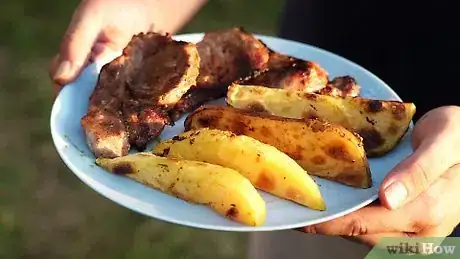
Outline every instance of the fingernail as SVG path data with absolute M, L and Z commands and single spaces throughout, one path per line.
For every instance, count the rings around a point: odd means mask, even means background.
M 394 209 L 399 207 L 401 203 L 405 200 L 408 194 L 407 190 L 403 183 L 399 182 L 394 182 L 387 187 L 384 192 L 386 199 L 390 206 L 390 207 Z
M 64 61 L 62 62 L 61 62 L 56 71 L 55 76 L 54 74 L 54 79 L 58 79 L 65 78 L 68 73 L 70 72 L 71 68 L 71 63 L 68 61 Z

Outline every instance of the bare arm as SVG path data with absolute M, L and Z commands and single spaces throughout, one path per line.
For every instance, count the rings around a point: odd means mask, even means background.
M 143 0 L 148 2 L 147 4 L 152 11 L 153 27 L 153 31 L 168 32 L 174 34 L 182 28 L 201 8 L 208 0 Z

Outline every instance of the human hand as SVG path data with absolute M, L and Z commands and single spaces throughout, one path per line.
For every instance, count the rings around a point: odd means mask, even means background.
M 149 1 L 143 0 L 133 0 L 129 1 L 123 0 L 83 0 L 76 9 L 73 15 L 69 26 L 60 45 L 59 53 L 54 58 L 51 63 L 50 72 L 50 76 L 54 83 L 57 91 L 64 85 L 74 80 L 80 73 L 87 63 L 122 50 L 130 40 L 134 34 L 151 30 L 153 29 L 152 22 L 153 8 L 149 8 Z
M 326 222 L 300 229 L 303 232 L 350 237 L 370 246 L 376 245 L 382 237 L 445 237 L 451 234 L 454 229 L 460 222 L 460 204 L 458 200 L 460 196 L 460 107 L 454 106 L 447 106 L 432 110 L 423 116 L 414 127 L 412 138 L 413 153 L 394 168 L 385 179 L 380 188 L 378 201 L 370 205 L 345 216 Z

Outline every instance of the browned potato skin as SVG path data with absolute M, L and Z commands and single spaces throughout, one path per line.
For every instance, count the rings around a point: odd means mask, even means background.
M 237 135 L 230 131 L 223 131 L 218 129 L 204 128 L 186 131 L 169 139 L 161 141 L 153 148 L 155 154 L 166 157 L 176 159 L 184 159 L 203 162 L 222 166 L 238 171 L 243 176 L 247 178 L 256 188 L 273 195 L 313 209 L 322 211 L 326 210 L 326 205 L 321 193 L 319 187 L 311 176 L 293 159 L 273 146 L 261 142 L 251 137 L 243 135 Z
M 285 117 L 301 119 L 318 118 L 344 127 L 359 134 L 363 139 L 367 157 L 376 157 L 384 155 L 394 149 L 408 130 L 416 109 L 415 104 L 396 101 L 376 100 L 358 97 L 338 97 L 281 89 L 277 89 L 261 86 L 231 84 L 227 96 L 227 103 L 233 107 Z
M 314 119 L 307 120 L 287 118 L 242 110 L 231 107 L 208 105 L 197 109 L 187 117 L 184 124 L 185 130 L 194 130 L 202 128 L 211 128 L 230 131 L 238 135 L 246 135 L 277 148 L 291 157 L 310 174 L 359 188 L 368 188 L 372 186 L 371 172 L 360 137 L 340 126 Z
M 249 180 L 235 170 L 217 165 L 197 161 L 183 160 L 161 157 L 149 152 L 141 152 L 115 158 L 98 158 L 96 162 L 99 166 L 112 173 L 119 175 L 123 175 L 136 181 L 183 200 L 192 203 L 204 205 L 209 207 L 219 214 L 233 221 L 252 226 L 259 226 L 264 224 L 266 216 L 266 207 L 265 202 Z

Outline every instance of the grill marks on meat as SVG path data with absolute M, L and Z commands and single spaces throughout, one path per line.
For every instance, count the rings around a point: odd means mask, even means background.
M 195 84 L 199 73 L 199 64 L 200 58 L 196 46 L 189 43 L 178 41 L 173 41 L 169 35 L 149 34 L 156 39 L 145 39 L 142 37 L 135 37 L 125 53 L 130 57 L 130 61 L 125 66 L 127 73 L 127 88 L 133 99 L 156 104 L 167 107 L 173 107 L 188 90 L 191 86 Z
M 170 115 L 173 120 L 177 120 L 183 113 L 188 112 L 196 108 L 205 102 L 220 98 L 225 96 L 228 86 L 237 79 L 243 77 L 248 76 L 252 71 L 262 69 L 265 67 L 269 59 L 269 50 L 263 43 L 251 34 L 246 32 L 243 28 L 230 28 L 206 33 L 202 40 L 197 45 L 200 57 L 200 71 L 197 80 L 197 85 L 191 89 L 184 95 Z
M 129 139 L 130 145 L 140 150 L 144 150 L 148 141 L 157 136 L 162 132 L 165 126 L 169 121 L 167 110 L 173 108 L 180 99 L 196 82 L 199 72 L 199 56 L 196 46 L 188 43 L 173 41 L 168 35 L 167 37 L 161 36 L 161 40 L 155 41 L 150 45 L 137 37 L 133 41 L 134 46 L 129 56 L 134 57 L 132 62 L 128 64 L 127 69 L 129 76 L 126 81 L 127 97 L 123 103 L 122 109 L 129 134 Z M 158 46 L 154 44 L 158 42 Z
M 161 133 L 166 125 L 171 125 L 183 114 L 191 111 L 205 103 L 225 96 L 228 86 L 234 82 L 297 90 L 306 92 L 340 96 L 358 96 L 360 87 L 351 76 L 336 77 L 332 81 L 328 81 L 328 73 L 315 62 L 302 60 L 270 50 L 264 43 L 239 27 L 206 33 L 201 42 L 194 44 L 172 40 L 169 34 L 163 35 L 154 33 L 140 34 L 133 37 L 121 56 L 103 67 L 99 76 L 97 85 L 90 99 L 90 106 L 86 115 L 81 121 L 86 135 L 88 144 L 97 157 L 114 157 L 126 155 L 131 147 L 141 150 L 145 149 L 147 143 Z
M 125 127 L 120 114 L 102 109 L 91 109 L 81 121 L 86 137 L 88 145 L 96 157 L 112 157 L 121 156 L 127 154 L 129 150 L 128 137 Z
M 131 147 L 140 150 L 144 150 L 148 142 L 160 134 L 166 125 L 171 123 L 168 117 L 167 113 L 196 82 L 199 72 L 199 65 L 200 59 L 197 48 L 194 44 L 172 40 L 171 36 L 152 33 L 142 33 L 133 37 L 121 56 L 104 66 L 101 70 L 96 87 L 90 98 L 90 106 L 87 114 L 82 118 L 81 122 L 86 134 L 88 143 L 96 157 L 114 157 L 126 155 Z
M 200 67 L 200 74 L 197 80 L 198 87 L 203 88 L 220 86 L 224 89 L 237 78 L 248 75 L 251 71 L 264 67 L 269 58 L 269 51 L 263 43 L 252 35 L 248 33 L 241 28 L 230 28 L 232 29 L 223 30 L 207 33 L 204 37 L 202 41 L 197 44 L 198 50 L 201 58 Z
M 328 81 L 328 73 L 321 67 L 317 63 L 298 59 L 272 51 L 271 50 L 269 62 L 266 69 L 255 71 L 249 76 L 239 81 L 240 84 L 253 85 L 260 85 L 268 87 L 300 91 L 311 93 L 316 92 L 325 87 Z
M 359 95 L 360 87 L 352 76 L 342 76 L 336 77 L 331 81 L 329 81 L 329 76 L 326 70 L 321 67 L 318 63 L 299 59 L 275 52 L 271 50 L 269 62 L 266 69 L 254 71 L 251 75 L 238 81 L 239 84 L 254 85 L 259 85 L 268 87 L 288 89 L 289 90 L 302 91 L 308 93 L 314 93 L 342 97 L 354 97 Z
M 222 96 L 222 91 L 225 95 L 227 89 L 219 87 L 211 87 L 207 88 L 194 88 L 187 92 L 183 97 L 177 104 L 175 108 L 169 111 L 169 116 L 171 121 L 175 121 L 179 119 L 184 113 L 189 112 L 197 108 L 203 104 L 209 101 L 221 98 Z
M 320 94 L 335 96 L 342 97 L 354 97 L 359 96 L 360 92 L 360 86 L 359 86 L 354 78 L 350 76 L 342 76 L 338 77 L 335 77 L 332 81 L 328 82 L 327 86 L 319 91 Z
M 160 107 L 152 105 L 142 104 L 141 102 L 134 100 L 127 100 L 123 103 L 122 112 L 123 110 L 124 119 L 128 133 L 130 146 L 140 150 L 144 150 L 148 142 L 153 138 L 161 134 L 165 126 L 170 122 L 165 112 Z

